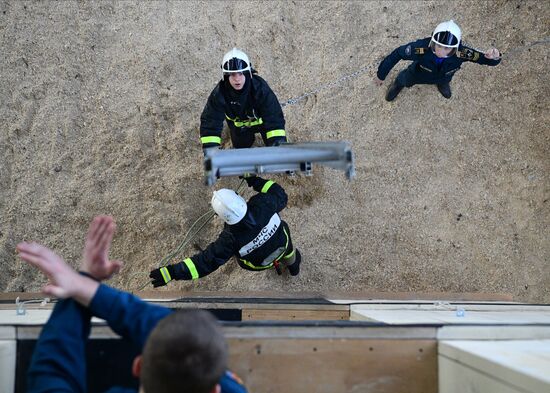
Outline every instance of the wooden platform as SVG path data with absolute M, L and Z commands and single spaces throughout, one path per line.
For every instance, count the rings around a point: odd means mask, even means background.
M 230 348 L 230 368 L 243 379 L 251 392 L 291 393 L 308 391 L 338 393 L 370 392 L 385 393 L 454 393 L 466 391 L 517 393 L 508 389 L 518 382 L 503 384 L 503 378 L 487 382 L 491 359 L 476 362 L 465 360 L 465 356 L 475 356 L 470 349 L 485 348 L 480 353 L 506 349 L 505 343 L 519 342 L 515 348 L 518 356 L 535 356 L 530 348 L 537 348 L 533 340 L 550 340 L 549 306 L 514 303 L 508 295 L 464 294 L 393 294 L 384 299 L 384 293 L 341 294 L 280 294 L 267 292 L 241 293 L 183 293 L 164 291 L 151 291 L 138 294 L 150 302 L 172 308 L 203 308 L 221 317 L 222 326 Z M 7 350 L 0 349 L 0 370 L 18 370 L 12 381 L 3 377 L 0 392 L 11 382 L 16 393 L 24 391 L 24 373 L 35 342 L 53 307 L 51 302 L 43 306 L 32 304 L 26 305 L 26 316 L 17 316 L 13 294 L 0 296 L 0 342 Z M 106 361 L 112 361 L 115 379 L 124 374 L 131 380 L 128 369 L 117 369 L 131 361 L 132 349 L 105 325 L 104 321 L 94 319 L 88 360 L 94 372 L 101 373 Z M 539 393 L 541 380 L 536 378 L 524 386 L 532 386 L 534 390 L 524 390 L 530 393 Z M 456 308 L 465 308 L 465 317 L 456 317 Z M 40 294 L 25 294 L 24 299 L 41 299 Z M 105 375 L 90 378 L 91 383 L 105 379 Z M 90 392 L 101 391 L 102 386 L 90 386 Z M 529 371 L 517 366 L 514 372 L 521 374 Z M 495 375 L 506 372 L 506 367 L 499 367 Z M 450 386 L 456 390 L 443 391 Z M 545 356 L 543 351 L 536 356 Z
M 143 291 L 135 293 L 140 297 L 151 302 L 175 309 L 180 308 L 197 308 L 215 310 L 219 310 L 218 317 L 224 319 L 222 311 L 232 312 L 230 320 L 278 320 L 285 321 L 299 320 L 303 321 L 308 320 L 350 320 L 350 311 L 353 305 L 359 307 L 362 303 L 375 304 L 386 304 L 394 302 L 424 302 L 429 305 L 435 301 L 463 301 L 474 302 L 483 300 L 488 301 L 510 302 L 512 298 L 508 295 L 495 294 L 411 293 L 361 292 L 351 293 L 311 293 L 247 292 L 190 292 L 168 291 Z M 2 313 L 2 310 L 15 310 L 15 300 L 18 296 L 21 301 L 34 300 L 42 300 L 43 296 L 39 293 L 1 293 L 0 298 L 0 323 L 9 314 Z M 52 302 L 43 307 L 34 303 L 24 306 L 29 310 L 48 310 L 53 307 Z M 37 316 L 37 323 L 48 317 L 47 313 L 41 317 Z M 33 313 L 27 318 L 30 320 L 39 313 Z M 18 323 L 11 318 L 8 323 Z

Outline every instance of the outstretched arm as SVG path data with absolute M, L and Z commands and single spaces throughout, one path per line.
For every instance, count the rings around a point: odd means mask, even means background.
M 378 68 L 374 82 L 377 85 L 381 85 L 393 67 L 401 60 L 417 60 L 424 52 L 417 49 L 418 48 L 423 48 L 427 43 L 426 39 L 409 43 L 399 47 L 392 51 L 388 56 L 383 59 Z
M 155 287 L 163 286 L 172 280 L 194 280 L 205 276 L 213 272 L 228 261 L 235 254 L 235 240 L 232 234 L 227 231 L 223 231 L 216 240 L 209 245 L 205 250 L 189 258 L 185 258 L 182 262 L 155 269 L 151 271 L 149 276 L 152 280 L 151 284 Z
M 28 373 L 28 392 L 36 393 L 41 392 L 84 392 L 86 387 L 86 372 L 85 345 L 90 329 L 90 313 L 86 308 L 71 299 L 63 299 L 57 303 L 47 323 L 43 328 L 33 354 Z M 89 303 L 98 285 L 92 280 L 77 273 L 52 251 L 36 243 L 21 243 L 16 247 L 20 257 L 25 261 L 37 267 L 46 274 L 50 281 L 43 289 L 44 294 L 63 298 L 77 295 L 82 303 Z
M 499 64 L 501 60 L 501 55 L 499 51 L 495 48 L 490 49 L 484 53 L 476 49 L 469 47 L 465 45 L 462 45 L 457 53 L 458 57 L 464 61 L 468 61 L 473 62 L 484 65 L 495 66 Z

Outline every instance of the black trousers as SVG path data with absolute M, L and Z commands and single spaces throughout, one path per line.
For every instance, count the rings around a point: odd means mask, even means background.
M 234 148 L 248 148 L 252 146 L 255 140 L 255 134 L 260 133 L 265 146 L 275 146 L 283 142 L 286 142 L 286 137 L 280 137 L 282 136 L 267 138 L 267 131 L 259 127 L 253 127 L 247 128 L 243 127 L 239 128 L 233 126 L 229 126 L 230 132 L 231 141 Z
M 398 85 L 402 87 L 406 87 L 408 88 L 416 84 L 427 84 L 442 85 L 450 82 L 452 78 L 446 78 L 442 80 L 441 79 L 435 80 L 427 80 L 424 75 L 417 71 L 407 68 L 399 73 L 396 79 Z
M 265 145 L 267 145 L 267 139 L 265 131 L 262 132 L 253 128 L 246 128 L 242 127 L 240 128 L 234 127 L 230 127 L 230 135 L 233 147 L 236 148 L 248 148 L 252 146 L 255 140 L 255 133 L 260 132 Z

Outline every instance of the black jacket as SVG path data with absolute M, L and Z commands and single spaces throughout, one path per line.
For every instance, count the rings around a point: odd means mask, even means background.
M 449 82 L 452 78 L 456 71 L 458 71 L 463 63 L 467 61 L 474 62 L 485 65 L 494 66 L 500 64 L 500 59 L 497 60 L 487 59 L 482 52 L 460 45 L 455 56 L 447 58 L 439 65 L 435 62 L 437 57 L 429 47 L 431 38 L 427 37 L 404 45 L 397 48 L 388 55 L 380 64 L 377 72 L 377 76 L 380 80 L 384 80 L 393 67 L 401 60 L 410 60 L 414 62 L 409 66 L 407 71 L 414 73 L 414 78 L 417 83 L 436 83 Z
M 244 218 L 236 224 L 232 225 L 225 224 L 224 229 L 216 241 L 212 243 L 203 251 L 173 266 L 173 279 L 182 280 L 194 279 L 208 275 L 227 262 L 232 256 L 236 257 L 241 267 L 250 270 L 263 270 L 273 266 L 272 260 L 264 263 L 265 259 L 276 251 L 277 256 L 282 256 L 289 244 L 290 236 L 287 224 L 281 220 L 278 213 L 287 206 L 287 195 L 283 188 L 272 181 L 263 179 L 259 177 L 247 178 L 248 184 L 259 193 L 250 198 L 247 204 L 247 212 Z
M 276 96 L 265 80 L 255 74 L 251 77 L 246 71 L 246 82 L 241 91 L 236 91 L 230 86 L 228 81 L 221 80 L 212 91 L 201 115 L 200 132 L 202 148 L 216 147 L 220 145 L 224 118 L 230 128 L 251 128 L 252 133 L 262 130 L 267 132 L 268 139 L 275 138 L 284 139 L 280 142 L 286 141 L 285 134 L 285 121 L 281 106 Z

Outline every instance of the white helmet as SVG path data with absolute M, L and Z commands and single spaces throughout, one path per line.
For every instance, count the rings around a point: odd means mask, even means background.
M 232 225 L 238 223 L 245 215 L 247 211 L 247 205 L 245 200 L 234 191 L 229 189 L 221 189 L 217 191 L 214 191 L 211 203 L 213 209 L 219 217 L 221 217 L 227 224 Z
M 252 66 L 247 55 L 242 51 L 236 48 L 233 48 L 224 55 L 221 66 L 222 70 L 222 81 L 224 75 L 237 72 L 243 72 L 248 71 L 252 77 Z
M 445 22 L 440 23 L 435 29 L 432 35 L 430 43 L 430 47 L 433 51 L 435 47 L 435 44 L 445 47 L 455 49 L 448 55 L 450 56 L 454 55 L 459 46 L 461 39 L 461 31 L 459 27 L 453 20 L 450 20 Z

